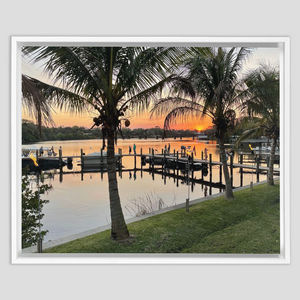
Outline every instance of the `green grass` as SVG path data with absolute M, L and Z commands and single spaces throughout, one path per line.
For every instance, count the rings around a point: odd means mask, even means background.
M 184 208 L 175 210 L 132 223 L 128 225 L 131 237 L 125 241 L 115 241 L 110 238 L 110 230 L 89 236 L 58 246 L 42 251 L 46 253 L 234 253 L 257 254 L 280 254 L 280 236 L 279 181 L 273 186 L 261 185 L 255 186 L 253 192 L 248 189 L 234 192 L 235 199 L 227 200 L 223 196 L 196 204 L 192 205 L 188 214 Z

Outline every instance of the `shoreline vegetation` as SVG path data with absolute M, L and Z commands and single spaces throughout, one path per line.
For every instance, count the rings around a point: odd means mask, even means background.
M 36 126 L 33 122 L 26 120 L 22 120 L 22 144 L 37 143 L 35 142 L 47 141 L 62 140 L 60 141 L 69 140 L 102 139 L 102 131 L 98 128 L 89 129 L 82 126 L 62 127 L 63 126 L 55 127 L 46 127 L 42 126 L 41 131 L 41 138 L 39 135 L 39 129 L 37 124 Z M 122 129 L 122 136 L 118 132 L 118 138 L 133 139 L 138 138 L 143 139 L 152 138 L 156 138 L 161 139 L 164 135 L 164 130 L 158 126 L 153 128 L 147 128 L 149 129 L 139 128 L 134 129 L 126 128 Z M 172 137 L 170 138 L 197 137 L 197 130 L 170 130 L 167 134 L 167 138 Z M 201 132 L 208 134 L 213 130 L 208 129 Z M 211 134 L 211 139 L 213 139 L 213 134 Z
M 255 186 L 253 191 L 246 189 L 234 192 L 234 198 L 229 200 L 222 196 L 206 201 L 191 205 L 187 213 L 184 207 L 157 215 L 129 224 L 130 237 L 122 241 L 114 241 L 109 230 L 95 234 L 44 250 L 44 253 L 169 253 L 202 253 L 265 254 L 280 254 L 280 181 L 276 180 L 274 186 L 269 186 L 265 183 Z

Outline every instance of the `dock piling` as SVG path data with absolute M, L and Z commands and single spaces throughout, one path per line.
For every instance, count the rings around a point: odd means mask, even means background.
M 240 186 L 243 186 L 243 169 L 241 166 L 240 171 Z M 239 164 L 240 163 L 242 166 L 243 162 L 243 154 L 240 154 Z
M 260 162 L 260 158 L 259 154 L 256 158 L 256 164 L 257 162 L 256 168 L 257 182 L 259 182 L 259 175 L 260 169 L 259 171 Z
M 233 156 L 231 153 L 230 158 L 230 170 L 231 184 L 233 187 Z
M 82 170 L 84 165 L 83 156 L 83 149 L 80 149 L 81 164 L 81 165 Z M 59 149 L 60 160 L 61 162 L 61 149 Z
M 122 148 L 118 148 L 118 153 L 120 157 L 119 164 L 119 171 L 123 170 L 122 169 L 122 156 L 123 158 L 122 152 Z
M 187 197 L 186 202 L 186 212 L 189 212 L 189 200 Z
M 210 152 L 209 157 L 209 164 L 210 178 L 210 183 L 212 180 L 212 155 Z

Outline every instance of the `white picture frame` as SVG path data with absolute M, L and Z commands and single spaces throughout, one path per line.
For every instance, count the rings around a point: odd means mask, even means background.
M 32 36 L 12 36 L 11 42 L 11 162 L 11 264 L 18 264 L 290 264 L 290 137 L 290 37 L 284 37 L 78 37 L 58 36 L 54 37 Z M 63 46 L 74 45 L 95 45 L 104 46 L 125 45 L 129 46 L 148 45 L 170 45 L 168 44 L 204 46 L 235 46 L 262 47 L 275 46 L 280 48 L 280 107 L 281 111 L 280 148 L 281 153 L 280 178 L 280 255 L 247 255 L 209 254 L 177 255 L 170 254 L 162 255 L 100 254 L 83 255 L 77 254 L 68 255 L 52 254 L 22 254 L 21 241 L 21 161 L 19 158 L 21 151 L 21 121 L 22 117 L 21 108 L 21 47 L 27 45 L 59 45 Z

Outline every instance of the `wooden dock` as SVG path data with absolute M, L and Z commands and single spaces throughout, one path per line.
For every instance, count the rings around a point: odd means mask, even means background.
M 166 180 L 167 177 L 177 180 L 185 180 L 191 183 L 193 189 L 193 184 L 201 184 L 209 187 L 209 193 L 211 193 L 211 188 L 215 188 L 224 189 L 223 179 L 222 181 L 223 173 L 222 161 L 212 161 L 212 154 L 210 153 L 207 160 L 203 158 L 203 150 L 201 154 L 201 159 L 194 158 L 193 154 L 189 157 L 184 153 L 177 151 L 170 153 L 163 150 L 159 153 L 153 149 L 149 148 L 149 153 L 142 153 L 142 148 L 139 153 L 123 154 L 122 149 L 118 149 L 118 159 L 119 161 L 117 171 L 121 178 L 124 172 L 141 172 L 141 176 L 144 171 L 151 173 L 154 180 L 154 174 L 160 174 Z M 268 172 L 267 160 L 262 159 L 258 156 L 252 156 L 252 163 L 249 165 L 249 155 L 246 153 L 239 155 L 238 163 L 233 163 L 233 156 L 229 156 L 227 164 L 229 171 L 232 184 L 233 186 L 234 169 L 239 168 L 241 187 L 243 184 L 243 173 L 255 173 L 258 181 L 260 174 Z M 64 180 L 62 175 L 80 173 L 82 181 L 85 173 L 96 173 L 100 172 L 102 177 L 107 170 L 103 165 L 103 156 L 99 155 L 99 163 L 95 167 L 90 169 L 85 167 L 82 163 L 84 154 L 81 148 L 81 155 L 69 156 L 63 156 L 61 151 L 59 151 L 60 160 L 64 159 L 71 161 L 76 160 L 76 164 L 81 166 L 81 170 L 68 171 L 64 172 L 61 167 L 59 175 L 60 181 Z M 129 169 L 122 167 L 122 158 L 130 156 L 133 160 L 133 164 Z M 219 175 L 218 181 L 213 182 L 213 167 L 217 167 Z M 201 163 L 203 167 L 199 170 L 193 170 L 192 165 Z M 280 175 L 280 168 L 274 168 L 274 175 Z M 173 165 L 167 167 L 167 162 L 171 160 L 175 162 L 170 165 Z M 183 172 L 181 176 L 178 171 Z M 208 179 L 204 179 L 208 174 Z M 198 172 L 202 173 L 197 176 Z M 147 163 L 144 162 L 148 158 Z M 243 163 L 244 159 L 247 163 Z M 189 160 L 190 164 L 186 164 Z
M 235 163 L 228 161 L 227 164 L 228 167 L 236 168 L 249 169 L 249 170 L 268 171 L 268 167 L 266 166 L 261 166 L 260 163 L 251 164 L 247 164 Z M 187 163 L 188 159 L 188 157 L 179 157 L 172 155 L 168 155 L 154 154 L 156 155 L 148 154 L 143 154 L 142 156 L 147 157 L 152 157 L 156 159 L 167 160 L 171 160 L 178 159 L 179 162 L 183 162 Z M 191 162 L 196 163 L 207 164 L 209 168 L 209 166 L 221 166 L 223 162 L 217 161 L 212 161 L 211 158 L 207 160 L 203 159 L 197 159 L 193 158 Z M 274 168 L 274 171 L 279 173 L 280 172 L 280 168 Z M 135 156 L 133 155 L 122 155 L 125 156 Z M 141 155 L 136 154 L 136 156 L 141 156 Z
M 121 158 L 126 157 L 132 157 L 135 162 L 135 169 L 136 167 L 136 157 L 151 158 L 158 160 L 166 161 L 169 160 L 177 160 L 178 162 L 182 162 L 187 163 L 188 159 L 188 156 L 182 157 L 178 152 L 171 154 L 173 155 L 167 154 L 156 154 L 152 153 L 144 154 L 143 155 L 142 150 L 140 154 L 137 153 L 135 154 L 123 154 L 119 150 L 119 154 Z M 268 171 L 268 166 L 262 166 L 258 160 L 256 163 L 251 164 L 233 163 L 232 159 L 229 159 L 227 163 L 228 167 L 233 168 L 237 168 L 253 170 L 258 171 Z M 206 164 L 209 168 L 215 166 L 221 166 L 223 162 L 217 161 L 213 161 L 210 153 L 209 159 L 205 160 L 206 159 L 197 159 L 192 156 L 192 163 L 197 163 Z M 76 159 L 82 159 L 82 155 L 72 156 L 66 156 L 60 155 L 59 157 L 62 159 L 67 159 L 71 160 Z M 280 173 L 280 168 L 274 168 L 274 172 Z

